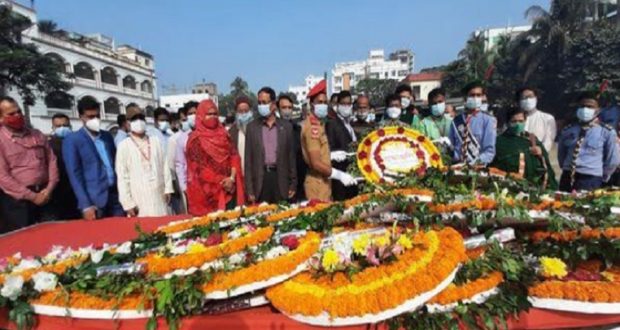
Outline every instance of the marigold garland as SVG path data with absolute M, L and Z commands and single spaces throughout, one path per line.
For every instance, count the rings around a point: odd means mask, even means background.
M 321 211 L 329 207 L 332 203 L 321 203 L 316 205 L 300 208 L 293 208 L 271 214 L 266 217 L 266 221 L 271 222 L 277 222 L 298 216 L 302 214 L 310 214 Z
M 208 293 L 215 291 L 220 291 L 229 290 L 239 286 L 267 280 L 280 275 L 291 273 L 301 264 L 309 259 L 312 255 L 318 251 L 321 241 L 319 234 L 314 232 L 308 232 L 304 237 L 300 239 L 300 244 L 296 249 L 276 258 L 261 261 L 257 263 L 241 269 L 230 272 L 220 272 L 214 275 L 212 279 L 208 283 L 203 286 L 203 292 Z
M 210 224 L 217 221 L 223 221 L 237 219 L 243 216 L 250 216 L 261 213 L 275 211 L 278 206 L 276 205 L 271 204 L 267 205 L 263 205 L 249 206 L 241 209 L 218 212 L 211 213 L 199 218 L 186 220 L 184 221 L 172 223 L 158 229 L 158 231 L 163 232 L 167 234 L 171 234 L 191 229 L 196 226 L 202 226 Z
M 611 228 L 599 229 L 594 229 L 586 228 L 578 230 L 567 230 L 559 232 L 537 231 L 530 235 L 530 239 L 535 242 L 539 242 L 548 239 L 556 241 L 565 242 L 573 241 L 579 239 L 584 239 L 588 240 L 604 238 L 611 239 L 616 239 L 620 238 L 620 227 L 609 227 Z
M 5 280 L 5 276 L 10 275 L 20 275 L 26 281 L 30 280 L 33 275 L 39 272 L 46 272 L 53 273 L 59 275 L 64 274 L 67 269 L 73 267 L 77 266 L 84 262 L 89 256 L 85 254 L 80 254 L 52 264 L 43 265 L 39 267 L 27 269 L 20 271 L 13 272 L 9 274 L 0 275 L 0 284 L 3 284 Z
M 393 308 L 418 295 L 431 290 L 449 275 L 460 263 L 466 259 L 462 236 L 452 228 L 446 228 L 440 231 L 419 232 L 413 236 L 413 248 L 400 255 L 396 261 L 377 267 L 369 267 L 349 277 L 342 272 L 316 277 L 309 272 L 303 273 L 286 282 L 268 289 L 267 296 L 274 306 L 285 313 L 313 316 L 326 312 L 332 317 L 344 317 L 374 314 Z
M 383 193 L 372 193 L 362 194 L 347 200 L 343 202 L 346 209 L 347 208 L 362 204 L 370 200 L 370 198 L 374 196 L 391 195 L 395 195 L 412 196 L 416 195 L 425 196 L 433 196 L 433 192 L 427 189 L 409 188 L 404 188 L 400 189 L 396 189 Z
M 429 301 L 429 303 L 444 305 L 446 305 L 471 298 L 477 294 L 490 290 L 498 286 L 503 280 L 503 273 L 496 271 L 494 271 L 485 276 L 466 283 L 459 286 L 452 284 L 446 289 Z
M 73 291 L 69 293 L 64 292 L 57 288 L 56 290 L 42 293 L 39 297 L 30 301 L 33 304 L 52 306 L 57 306 L 69 308 L 104 310 L 129 310 L 150 309 L 151 305 L 149 300 L 140 295 L 129 295 L 124 297 L 120 301 L 115 297 L 108 299 L 77 291 Z
M 574 300 L 588 302 L 615 303 L 620 302 L 620 283 L 616 282 L 594 281 L 568 281 L 548 280 L 537 284 L 529 288 L 529 295 L 540 298 L 548 298 Z
M 224 235 L 224 242 L 218 245 L 207 247 L 201 252 L 188 254 L 188 253 L 170 257 L 162 257 L 155 253 L 152 253 L 136 261 L 138 263 L 145 263 L 147 272 L 162 275 L 166 274 L 178 269 L 187 269 L 193 267 L 199 267 L 206 263 L 221 257 L 240 252 L 249 247 L 263 243 L 270 239 L 274 232 L 274 228 L 270 226 L 268 227 L 258 228 L 257 230 L 245 236 L 231 240 L 226 240 L 226 235 Z

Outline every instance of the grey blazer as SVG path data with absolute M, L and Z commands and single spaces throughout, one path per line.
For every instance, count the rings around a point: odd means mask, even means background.
M 263 118 L 257 118 L 248 124 L 246 131 L 245 160 L 245 176 L 244 180 L 245 184 L 246 195 L 252 195 L 258 199 L 262 189 L 264 173 L 265 158 L 262 135 Z M 280 195 L 283 200 L 288 199 L 288 190 L 296 191 L 297 185 L 297 176 L 293 129 L 292 125 L 287 121 L 280 119 L 276 119 L 277 139 L 276 162 L 278 177 L 278 186 Z

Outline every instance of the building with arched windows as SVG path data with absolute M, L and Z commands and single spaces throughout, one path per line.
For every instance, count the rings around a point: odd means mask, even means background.
M 62 30 L 52 31 L 42 31 L 38 28 L 36 10 L 17 2 L 8 0 L 0 0 L 0 5 L 10 6 L 15 13 L 28 17 L 33 23 L 31 27 L 23 31 L 22 42 L 35 44 L 40 52 L 53 59 L 58 65 L 58 70 L 64 73 L 66 79 L 74 86 L 66 92 L 56 91 L 39 97 L 34 105 L 29 107 L 31 124 L 45 133 L 51 131 L 51 117 L 56 113 L 64 113 L 70 117 L 74 130 L 81 126 L 76 105 L 79 100 L 86 97 L 94 99 L 101 104 L 102 128 L 115 129 L 117 116 L 124 113 L 126 105 L 133 102 L 145 109 L 157 108 L 157 96 L 155 69 L 153 56 L 139 49 L 126 45 L 116 46 L 113 38 L 98 34 L 88 36 Z M 15 90 L 9 90 L 9 94 L 21 103 L 21 99 Z

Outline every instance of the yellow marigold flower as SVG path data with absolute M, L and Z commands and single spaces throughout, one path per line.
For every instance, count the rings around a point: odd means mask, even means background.
M 389 235 L 386 234 L 375 239 L 374 242 L 378 247 L 383 247 L 389 245 L 390 241 L 390 239 Z
M 404 235 L 401 235 L 397 241 L 397 244 L 401 246 L 405 249 L 411 249 L 413 245 L 411 240 L 410 239 L 410 238 L 403 234 Z
M 325 251 L 323 255 L 322 262 L 322 266 L 325 270 L 329 271 L 333 271 L 336 267 L 338 264 L 340 259 L 338 253 L 335 251 L 330 249 Z
M 353 242 L 352 246 L 354 253 L 359 255 L 363 255 L 366 253 L 368 245 L 370 244 L 370 238 L 368 234 L 363 234 L 356 238 Z
M 561 260 L 557 258 L 542 257 L 539 259 L 541 266 L 542 275 L 546 277 L 554 277 L 561 278 L 567 275 L 567 267 L 565 263 Z
M 193 242 L 188 246 L 187 251 L 187 253 L 192 254 L 196 253 L 200 253 L 206 251 L 206 247 L 202 244 L 194 242 Z

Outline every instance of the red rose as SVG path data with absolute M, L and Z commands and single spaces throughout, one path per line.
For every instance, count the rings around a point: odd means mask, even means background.
M 214 233 L 210 235 L 209 235 L 207 239 L 205 244 L 208 246 L 212 246 L 217 245 L 222 243 L 223 241 L 222 235 L 219 233 Z
M 385 171 L 386 168 L 384 164 L 380 164 L 378 165 L 381 171 Z
M 398 127 L 397 131 L 399 134 L 403 134 L 405 131 L 403 127 Z
M 378 135 L 382 137 L 385 135 L 385 131 L 383 129 L 379 129 L 377 132 Z
M 364 141 L 364 145 L 369 146 L 371 146 L 372 143 L 370 139 L 365 139 Z
M 435 153 L 433 154 L 432 154 L 431 158 L 433 161 L 437 161 L 441 159 L 440 158 L 439 154 Z
M 425 136 L 420 135 L 420 136 L 417 137 L 417 140 L 420 142 L 424 142 L 426 140 Z
M 288 248 L 289 250 L 293 250 L 297 248 L 299 245 L 299 241 L 296 236 L 292 235 L 287 236 L 283 237 L 282 236 L 280 243 L 284 246 Z
M 358 153 L 358 158 L 361 159 L 365 159 L 367 157 L 367 153 L 364 151 L 362 151 Z
M 371 166 L 367 164 L 367 165 L 364 166 L 364 171 L 368 172 L 369 174 L 372 170 Z
M 320 204 L 323 204 L 324 202 L 317 199 L 311 199 L 310 201 L 309 199 L 307 206 L 309 207 L 313 207 Z
M 425 154 L 423 151 L 419 150 L 416 152 L 416 156 L 419 158 L 424 158 Z

